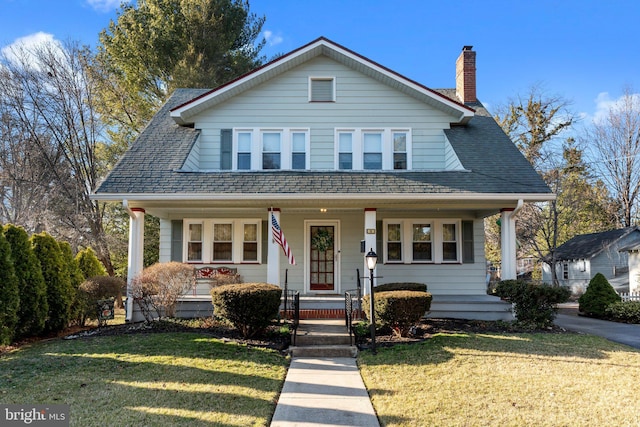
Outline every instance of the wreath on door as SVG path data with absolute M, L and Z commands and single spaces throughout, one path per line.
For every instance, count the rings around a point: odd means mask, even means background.
M 321 252 L 325 252 L 334 246 L 333 236 L 332 236 L 327 229 L 323 229 L 321 228 L 316 231 L 311 240 L 312 247 Z

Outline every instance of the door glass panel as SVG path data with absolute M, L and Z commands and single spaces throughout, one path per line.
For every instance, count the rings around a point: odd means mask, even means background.
M 310 238 L 310 289 L 320 291 L 330 291 L 335 290 L 334 281 L 335 274 L 334 253 L 334 248 L 335 226 L 310 226 L 311 233 Z

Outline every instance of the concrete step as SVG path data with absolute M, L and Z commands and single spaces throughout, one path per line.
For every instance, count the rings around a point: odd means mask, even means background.
M 295 346 L 308 346 L 327 345 L 331 346 L 342 345 L 351 345 L 351 340 L 348 334 L 336 335 L 301 335 L 299 332 L 296 336 Z
M 311 346 L 290 346 L 289 351 L 291 357 L 306 357 L 310 358 L 329 357 L 357 357 L 358 352 L 357 347 L 346 345 L 313 345 Z

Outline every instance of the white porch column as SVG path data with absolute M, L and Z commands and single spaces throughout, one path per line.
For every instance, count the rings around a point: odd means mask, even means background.
M 369 278 L 370 273 L 366 263 L 365 255 L 372 249 L 377 253 L 377 226 L 376 228 L 377 213 L 375 208 L 365 208 L 364 215 L 364 230 L 365 252 L 363 255 L 363 271 L 362 276 Z M 369 279 L 365 279 L 363 282 L 363 294 L 369 294 L 370 286 Z M 382 262 L 383 254 L 377 254 L 379 262 Z M 374 277 L 376 275 L 374 269 Z
M 515 208 L 505 208 L 501 210 L 501 280 L 512 280 L 517 279 L 517 255 L 515 218 L 523 205 L 523 200 L 518 200 L 517 204 Z
M 273 215 L 279 224 L 281 224 L 280 217 L 280 209 L 273 209 L 273 211 L 270 210 L 268 216 L 268 238 L 267 269 L 267 283 L 274 284 L 280 286 L 280 255 L 282 248 L 273 240 L 273 231 L 271 214 L 273 213 Z
M 130 217 L 129 234 L 128 259 L 127 290 L 126 321 L 131 321 L 133 313 L 133 301 L 131 289 L 131 283 L 134 277 L 143 270 L 144 229 L 144 224 L 145 210 L 141 208 L 128 208 L 127 204 L 123 203 L 128 212 Z

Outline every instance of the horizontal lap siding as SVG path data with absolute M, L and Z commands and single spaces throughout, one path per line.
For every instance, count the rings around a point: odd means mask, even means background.
M 315 169 L 329 169 L 334 167 L 334 129 L 342 127 L 349 128 L 411 128 L 413 133 L 413 169 L 445 169 L 445 149 L 443 129 L 454 119 L 415 99 L 325 57 L 319 57 L 234 98 L 196 117 L 195 127 L 202 130 L 200 149 L 200 168 L 205 169 L 217 169 L 220 165 L 220 129 L 230 128 L 289 127 L 311 128 L 311 166 Z M 336 103 L 308 103 L 308 81 L 310 77 L 336 77 Z

